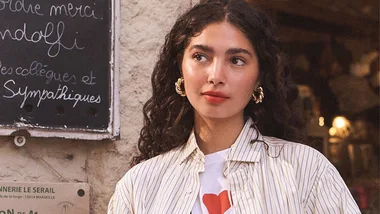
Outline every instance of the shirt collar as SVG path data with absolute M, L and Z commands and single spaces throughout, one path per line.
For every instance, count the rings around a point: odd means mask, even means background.
M 204 156 L 202 152 L 200 150 L 196 142 L 196 138 L 194 133 L 194 129 L 192 130 L 187 142 L 181 150 L 180 150 L 182 154 L 180 160 L 181 163 L 187 159 L 190 156 L 194 153 L 198 154 L 198 157 L 203 155 Z
M 264 145 L 261 143 L 255 142 L 255 140 L 263 140 L 263 136 L 255 129 L 252 119 L 248 117 L 243 128 L 238 137 L 232 146 L 230 152 L 228 156 L 228 160 L 232 161 L 251 162 L 259 162 L 261 155 L 260 156 L 261 147 Z M 199 148 L 197 144 L 195 135 L 193 130 L 190 135 L 187 142 L 181 150 L 182 154 L 180 160 L 181 164 L 185 160 L 190 156 L 193 155 L 195 159 L 199 161 L 204 162 L 204 155 Z
M 261 140 L 262 142 L 263 138 L 259 131 L 255 129 L 254 123 L 250 117 L 248 117 L 244 126 L 238 137 L 234 143 L 231 147 L 231 150 L 228 158 L 230 161 L 253 162 L 257 162 L 259 161 L 261 156 L 260 154 L 261 148 L 263 145 L 262 143 L 258 143 L 257 140 Z

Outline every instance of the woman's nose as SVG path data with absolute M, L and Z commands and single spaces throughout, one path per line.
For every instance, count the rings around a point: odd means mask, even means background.
M 208 83 L 215 85 L 221 84 L 225 84 L 226 78 L 226 77 L 225 73 L 227 68 L 226 67 L 222 61 L 218 60 L 214 60 L 214 61 L 210 67 L 210 70 L 208 78 Z

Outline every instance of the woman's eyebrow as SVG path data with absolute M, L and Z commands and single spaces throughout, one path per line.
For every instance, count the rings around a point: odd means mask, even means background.
M 231 48 L 227 50 L 226 53 L 226 54 L 231 55 L 241 53 L 245 53 L 251 56 L 253 55 L 247 50 L 242 48 Z
M 194 44 L 196 45 L 192 45 L 189 50 L 190 51 L 193 49 L 199 49 L 205 52 L 212 53 L 214 53 L 214 49 L 213 48 L 206 45 L 198 44 Z
M 206 45 L 198 44 L 194 44 L 196 45 L 192 45 L 189 50 L 198 49 L 202 50 L 202 51 L 210 53 L 214 53 L 214 49 L 211 47 Z M 247 50 L 243 48 L 231 48 L 226 51 L 226 54 L 231 55 L 240 53 L 244 53 L 250 55 L 248 56 L 252 56 L 252 54 Z

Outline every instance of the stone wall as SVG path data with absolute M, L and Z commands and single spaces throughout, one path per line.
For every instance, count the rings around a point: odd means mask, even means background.
M 13 143 L 13 139 L 9 137 L 0 137 L 0 155 L 1 159 L 0 170 L 0 181 L 41 182 L 87 182 L 91 187 L 90 213 L 106 213 L 107 205 L 112 194 L 116 183 L 129 168 L 129 163 L 132 156 L 136 151 L 136 144 L 139 132 L 142 126 L 142 107 L 144 103 L 150 96 L 150 77 L 160 46 L 164 43 L 164 38 L 178 16 L 197 2 L 193 0 L 120 0 L 120 100 L 121 140 L 115 141 L 89 141 L 37 138 L 27 139 L 26 145 L 20 148 L 16 147 Z

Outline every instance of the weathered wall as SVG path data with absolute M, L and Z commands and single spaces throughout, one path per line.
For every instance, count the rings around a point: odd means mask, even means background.
M 105 213 L 108 201 L 112 195 L 116 183 L 129 168 L 129 162 L 135 150 L 139 131 L 142 125 L 142 105 L 150 95 L 150 75 L 160 47 L 164 41 L 164 37 L 180 13 L 191 7 L 197 1 L 187 0 L 121 0 L 120 21 L 120 89 L 121 141 L 87 141 L 56 139 L 29 139 L 24 147 L 19 148 L 14 145 L 12 138 L 0 137 L 0 155 L 1 159 L 0 170 L 0 181 L 8 181 L 59 182 L 87 182 L 91 187 L 91 213 Z

